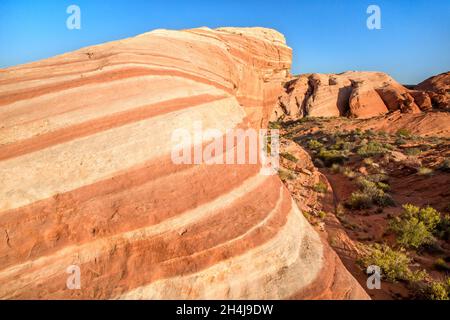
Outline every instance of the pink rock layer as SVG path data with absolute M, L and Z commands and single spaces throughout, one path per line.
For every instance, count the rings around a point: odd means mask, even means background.
M 276 175 L 268 176 L 260 175 L 260 164 L 234 165 L 176 165 L 171 161 L 172 133 L 181 128 L 192 131 L 194 122 L 223 131 L 235 128 L 260 128 L 265 126 L 289 73 L 292 52 L 282 35 L 273 30 L 258 28 L 201 28 L 181 31 L 157 30 L 136 37 L 86 48 L 52 58 L 0 71 L 0 226 L 3 236 L 0 246 L 0 298 L 7 299 L 312 299 L 367 299 L 367 295 L 346 270 L 337 256 L 309 225 Z M 67 267 L 77 265 L 81 272 L 81 289 L 67 289 Z

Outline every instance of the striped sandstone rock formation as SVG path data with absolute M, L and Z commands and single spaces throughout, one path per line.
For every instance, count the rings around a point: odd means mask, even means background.
M 265 127 L 282 88 L 281 84 L 289 74 L 291 51 L 282 35 L 275 31 L 261 28 L 200 28 L 182 31 L 157 30 L 131 38 L 86 48 L 52 58 L 0 71 L 0 232 L 0 298 L 5 299 L 160 299 L 198 299 L 367 298 L 365 292 L 344 268 L 337 257 L 306 221 L 277 177 L 261 175 L 258 164 L 234 165 L 176 165 L 171 160 L 172 134 L 178 127 L 193 131 L 193 123 L 201 122 L 204 128 L 227 129 Z M 72 265 L 79 266 L 81 273 L 81 290 L 68 290 L 66 269 Z M 228 148 L 225 153 L 234 152 L 234 148 Z

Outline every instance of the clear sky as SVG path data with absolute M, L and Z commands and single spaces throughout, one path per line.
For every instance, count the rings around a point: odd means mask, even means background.
M 350 70 L 371 70 L 387 72 L 402 83 L 414 84 L 436 74 L 450 70 L 450 0 L 306 0 L 259 1 L 249 0 L 168 0 L 162 1 L 148 0 L 0 0 L 0 68 L 37 60 L 83 47 L 132 36 L 158 28 L 180 29 L 207 26 L 213 28 L 223 26 L 258 26 L 274 28 L 286 35 L 288 43 L 294 50 L 293 73 L 334 73 Z M 369 30 L 366 26 L 367 8 L 372 3 L 381 8 L 381 30 Z M 66 29 L 67 7 L 72 4 L 78 5 L 81 10 L 81 30 Z

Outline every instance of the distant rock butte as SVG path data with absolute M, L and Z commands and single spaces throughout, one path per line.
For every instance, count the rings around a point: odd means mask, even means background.
M 272 121 L 280 118 L 293 119 L 305 116 L 327 117 L 344 116 L 359 118 L 368 118 L 394 111 L 399 111 L 403 113 L 419 113 L 433 109 L 445 110 L 449 108 L 449 72 L 429 79 L 410 90 L 400 84 L 385 73 L 377 72 L 364 72 L 350 71 L 339 74 L 307 74 L 294 77 L 286 82 L 284 93 L 279 97 L 279 101 L 271 116 Z
M 346 270 L 337 256 L 306 221 L 277 176 L 259 175 L 260 165 L 176 165 L 170 159 L 172 131 L 177 128 L 191 129 L 194 121 L 202 121 L 203 127 L 220 129 L 265 127 L 289 74 L 291 51 L 281 34 L 273 30 L 258 28 L 198 29 L 180 31 L 156 30 L 136 37 L 86 48 L 52 58 L 0 71 L 0 225 L 3 239 L 0 243 L 0 299 L 29 299 L 117 299 L 365 299 L 369 297 Z M 81 290 L 66 289 L 67 267 L 78 265 L 81 271 Z M 325 108 L 334 109 L 331 102 Z

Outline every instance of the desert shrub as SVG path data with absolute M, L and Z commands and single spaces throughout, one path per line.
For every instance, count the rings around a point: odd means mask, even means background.
M 434 265 L 435 269 L 439 270 L 440 271 L 450 271 L 450 267 L 444 259 L 440 258 L 439 258 L 435 261 Z
M 342 141 L 338 140 L 335 144 L 330 147 L 331 150 L 349 151 L 351 151 L 352 150 L 354 146 L 353 143 L 345 141 Z
M 322 160 L 324 162 L 325 166 L 329 167 L 333 164 L 335 163 L 342 164 L 347 158 L 341 151 L 337 150 L 328 150 L 324 148 L 322 148 L 318 154 L 318 158 Z
M 389 181 L 389 176 L 383 173 L 378 173 L 376 174 L 372 174 L 368 176 L 367 175 L 367 180 L 377 183 L 380 182 L 385 182 L 385 183 Z
M 350 168 L 349 167 L 345 167 L 342 172 L 344 175 L 345 176 L 350 179 L 354 179 L 357 175 L 357 173 Z
M 278 171 L 279 176 L 282 181 L 292 180 L 295 179 L 295 175 L 289 170 L 284 169 L 280 168 Z
M 275 121 L 273 122 L 269 122 L 269 126 L 268 124 L 269 129 L 281 129 L 282 127 L 281 123 L 279 121 Z
M 449 300 L 450 289 L 450 285 L 448 284 L 448 280 L 446 281 L 433 281 L 421 289 L 419 294 L 420 298 L 430 300 Z
M 427 176 L 431 175 L 433 172 L 433 170 L 429 168 L 425 167 L 420 167 L 417 173 L 418 175 Z
M 330 169 L 332 173 L 340 173 L 342 171 L 342 167 L 339 164 L 335 163 L 331 166 L 331 168 Z
M 397 242 L 406 247 L 418 248 L 427 244 L 432 244 L 435 240 L 433 236 L 433 233 L 440 222 L 440 213 L 431 207 L 420 208 L 410 204 L 403 205 L 403 211 L 400 216 L 391 220 L 390 227 L 397 235 Z
M 387 151 L 381 143 L 375 142 L 372 141 L 362 146 L 357 150 L 357 154 L 362 157 L 369 157 L 385 153 Z
M 357 185 L 359 186 L 359 190 L 352 193 L 350 197 L 345 204 L 352 209 L 366 209 L 370 208 L 374 205 L 377 205 L 381 207 L 385 207 L 393 204 L 393 200 L 377 183 L 367 180 L 366 178 L 360 177 L 357 181 Z
M 319 211 L 318 214 L 318 215 L 320 219 L 324 219 L 326 217 L 327 213 L 323 211 Z
M 351 195 L 349 199 L 347 200 L 345 204 L 349 207 L 353 209 L 367 209 L 372 207 L 373 206 L 373 202 L 371 197 L 363 192 L 359 191 L 354 191 Z
M 319 182 L 313 186 L 313 190 L 319 193 L 326 193 L 328 191 L 328 187 L 325 183 L 321 182 Z
M 390 189 L 390 185 L 386 183 L 382 182 L 377 182 L 376 184 L 378 188 L 379 188 L 385 192 L 389 191 Z
M 323 146 L 323 144 L 317 140 L 313 139 L 311 140 L 309 140 L 308 144 L 308 148 L 314 150 L 318 150 L 322 148 Z
M 426 244 L 432 244 L 434 240 L 432 235 L 427 229 L 422 222 L 415 218 L 401 222 L 397 224 L 392 224 L 392 228 L 397 234 L 397 242 L 402 245 L 407 247 L 418 248 Z
M 439 170 L 446 172 L 450 172 L 450 160 L 449 158 L 445 158 L 447 159 L 443 160 L 439 167 Z
M 363 161 L 363 163 L 369 166 L 372 166 L 374 164 L 374 160 L 371 158 L 365 158 Z
M 421 152 L 422 151 L 418 148 L 407 148 L 404 152 L 406 155 L 411 156 L 416 156 L 420 154 Z
M 280 152 L 280 156 L 288 160 L 293 162 L 297 162 L 299 160 L 296 157 L 291 154 L 286 152 L 282 152 L 281 154 Z
M 406 143 L 407 142 L 404 138 L 400 137 L 396 139 L 395 142 L 396 145 L 402 145 Z
M 399 280 L 409 281 L 413 280 L 416 281 L 421 279 L 424 277 L 423 272 L 414 272 L 408 267 L 412 260 L 404 250 L 397 251 L 386 245 L 375 244 L 367 247 L 367 253 L 360 258 L 359 262 L 366 268 L 370 265 L 374 265 L 379 266 L 382 272 L 381 276 L 386 280 L 390 282 L 395 282 Z
M 429 206 L 419 209 L 418 207 L 408 204 L 403 207 L 405 211 L 405 216 L 407 217 L 411 217 L 418 216 L 419 220 L 423 222 L 429 231 L 434 232 L 436 228 L 439 224 L 441 219 L 440 216 L 439 212 L 433 208 Z
M 397 129 L 396 135 L 400 137 L 404 137 L 407 138 L 411 136 L 411 132 L 408 130 L 403 128 L 398 130 Z
M 447 214 L 442 217 L 441 218 L 439 223 L 437 226 L 435 233 L 438 237 L 444 240 L 450 240 L 450 215 Z

